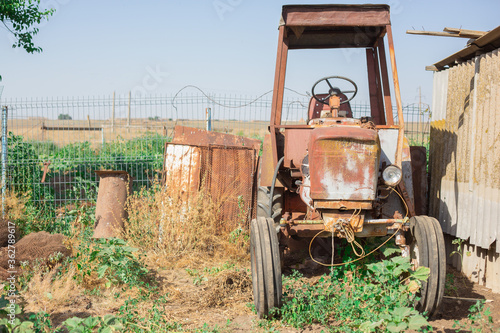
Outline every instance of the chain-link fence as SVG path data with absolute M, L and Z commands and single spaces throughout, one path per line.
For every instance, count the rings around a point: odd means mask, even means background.
M 133 188 L 149 187 L 161 172 L 165 144 L 171 137 L 175 126 L 180 125 L 262 139 L 268 131 L 272 99 L 270 92 L 258 97 L 206 93 L 182 94 L 172 95 L 159 95 L 137 98 L 127 95 L 117 95 L 98 97 L 17 99 L 3 100 L 2 104 L 8 106 L 8 153 L 7 186 L 16 192 L 29 192 L 35 202 L 51 202 L 57 205 L 77 200 L 88 200 L 96 197 L 97 179 L 94 171 L 103 169 L 126 170 L 133 178 Z M 421 108 L 417 105 L 406 105 L 404 109 L 407 136 L 412 143 L 427 143 L 429 131 L 429 110 Z M 283 102 L 283 122 L 287 124 L 305 124 L 309 100 L 307 96 L 288 92 Z M 369 104 L 351 103 L 354 117 L 368 116 L 370 112 Z

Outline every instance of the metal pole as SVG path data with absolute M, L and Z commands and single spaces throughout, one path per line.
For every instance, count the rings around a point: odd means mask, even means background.
M 115 120 L 115 92 L 113 92 L 112 109 L 112 120 L 111 118 L 112 131 L 114 134 Z
M 212 130 L 211 119 L 211 108 L 206 108 L 206 129 L 207 131 L 211 131 Z
M 421 134 L 422 138 L 422 143 L 423 141 L 423 113 L 421 109 L 421 103 L 422 105 L 421 98 L 421 86 L 419 86 L 419 109 L 418 107 L 419 113 L 419 130 L 419 134 Z M 418 135 L 417 133 L 417 137 L 418 139 Z
M 2 173 L 1 177 L 2 189 L 2 218 L 5 218 L 5 207 L 6 185 L 6 179 L 7 157 L 8 150 L 7 129 L 7 113 L 8 109 L 5 105 L 2 109 Z
M 131 116 L 131 91 L 129 91 L 128 98 L 128 107 L 127 122 L 128 132 L 130 132 Z

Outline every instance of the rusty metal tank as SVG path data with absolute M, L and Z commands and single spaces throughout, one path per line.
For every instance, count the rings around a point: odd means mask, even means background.
M 124 221 L 128 216 L 126 210 L 126 202 L 131 190 L 132 177 L 125 171 L 107 170 L 95 171 L 100 178 L 99 185 L 98 196 L 96 206 L 96 223 L 93 238 L 112 238 L 119 237 L 124 229 Z

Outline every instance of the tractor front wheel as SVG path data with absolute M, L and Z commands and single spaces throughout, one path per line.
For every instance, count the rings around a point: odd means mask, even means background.
M 443 233 L 439 222 L 434 218 L 426 216 L 415 216 L 410 219 L 410 230 L 413 240 L 410 246 L 410 256 L 415 269 L 421 266 L 427 267 L 431 270 L 428 279 L 422 283 L 422 287 L 419 295 L 420 299 L 416 305 L 417 309 L 422 312 L 426 312 L 431 316 L 436 313 L 442 301 L 444 292 L 446 273 L 446 257 Z
M 252 281 L 253 292 L 255 308 L 259 317 L 269 316 L 270 310 L 281 306 L 282 290 L 281 266 L 278 239 L 276 230 L 274 226 L 274 221 L 270 218 L 259 217 L 251 221 L 251 259 Z

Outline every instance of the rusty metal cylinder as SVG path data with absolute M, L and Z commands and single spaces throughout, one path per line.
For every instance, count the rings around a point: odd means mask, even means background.
M 100 178 L 99 185 L 98 196 L 96 206 L 96 223 L 93 238 L 112 238 L 119 237 L 124 230 L 124 221 L 128 216 L 125 208 L 128 196 L 131 192 L 132 177 L 125 171 L 104 170 L 102 171 L 95 171 Z

